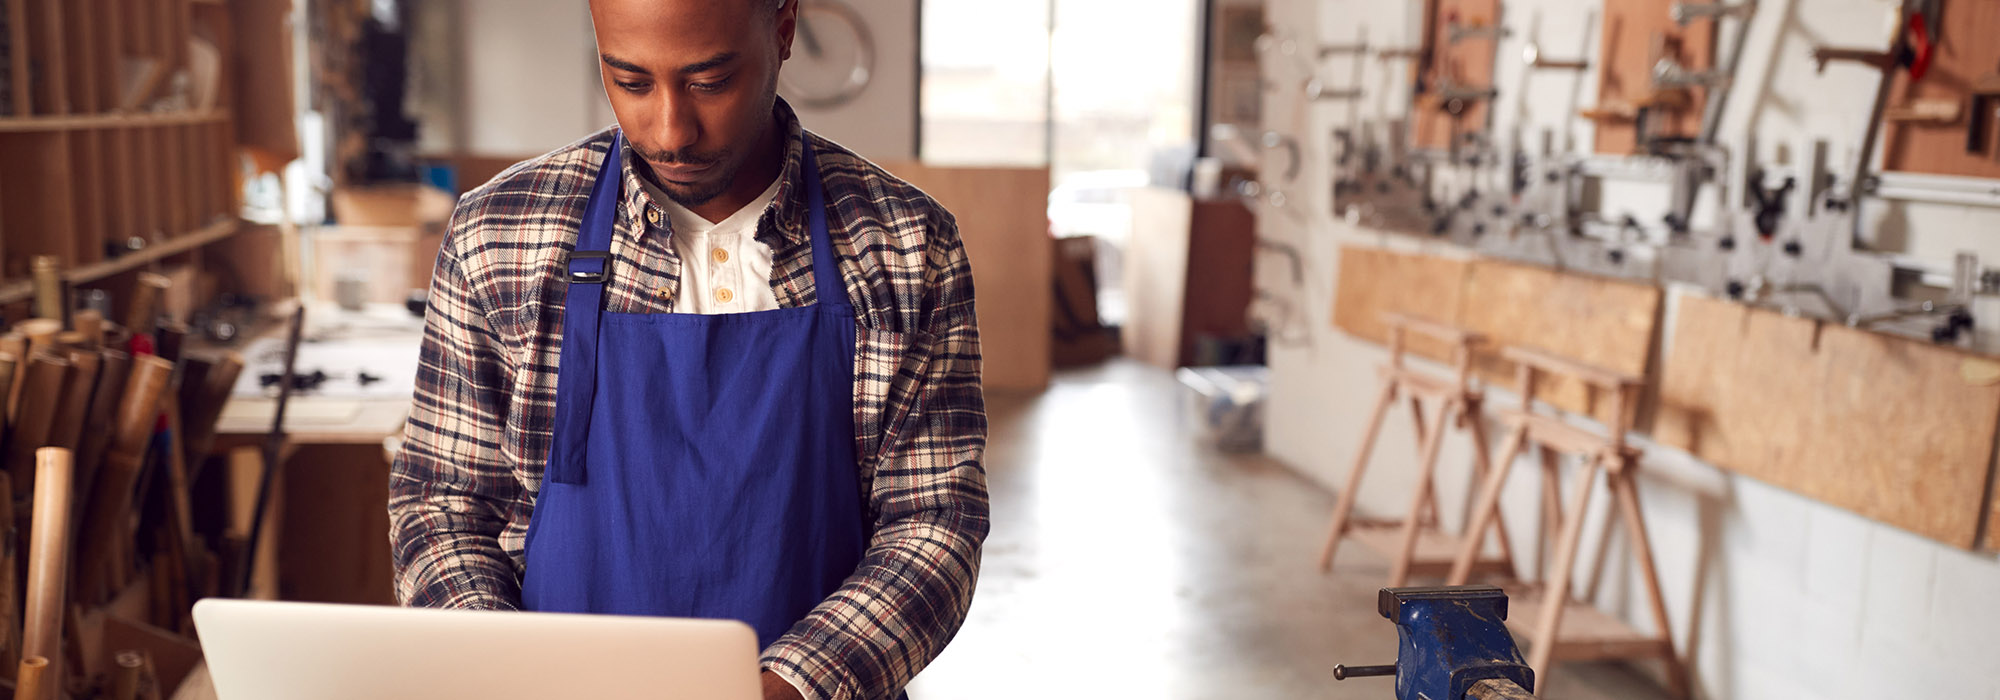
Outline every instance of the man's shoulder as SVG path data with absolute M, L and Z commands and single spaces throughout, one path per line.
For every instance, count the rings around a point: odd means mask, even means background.
M 927 192 L 885 168 L 824 137 L 809 133 L 812 139 L 829 205 L 854 226 L 853 234 L 860 237 L 887 237 L 900 247 L 957 237 L 956 223 L 949 211 Z
M 462 245 L 478 245 L 493 242 L 496 235 L 520 242 L 545 242 L 520 239 L 555 236 L 571 231 L 588 196 L 589 185 L 612 142 L 613 129 L 608 128 L 539 156 L 513 164 L 484 183 L 465 192 L 459 199 L 453 216 L 452 235 Z

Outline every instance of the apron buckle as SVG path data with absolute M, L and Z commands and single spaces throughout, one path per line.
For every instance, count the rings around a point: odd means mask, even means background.
M 573 284 L 599 284 L 605 281 L 608 275 L 609 261 L 609 251 L 574 251 L 569 254 L 567 262 L 569 282 Z

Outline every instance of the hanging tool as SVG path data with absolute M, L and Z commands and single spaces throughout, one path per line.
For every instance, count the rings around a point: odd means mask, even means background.
M 280 386 L 271 429 L 267 434 L 263 447 L 262 466 L 254 515 L 241 565 L 236 570 L 238 579 L 229 583 L 231 597 L 240 597 L 249 590 L 263 529 L 266 523 L 273 486 L 278 472 L 282 467 L 281 455 L 286 436 L 284 422 L 292 389 L 290 382 L 282 382 Z M 293 312 L 285 353 L 284 374 L 290 377 L 295 371 L 305 314 L 305 307 L 301 302 Z
M 1397 662 L 1393 665 L 1355 666 L 1336 665 L 1333 674 L 1336 680 L 1372 676 L 1395 676 L 1397 700 L 1531 700 L 1535 679 L 1504 623 L 1507 618 L 1507 596 L 1500 588 L 1490 585 L 1384 588 L 1378 592 L 1378 612 L 1397 625 L 1400 639 Z
M 1863 185 L 1869 181 L 1867 174 L 1873 161 L 1891 89 L 1895 79 L 1894 67 L 1906 67 L 1912 83 L 1920 81 L 1926 74 L 1935 50 L 1934 38 L 1938 36 L 1941 15 L 1938 0 L 1904 0 L 1898 8 L 1895 25 L 1888 50 L 1878 51 L 1816 47 L 1813 56 L 1820 71 L 1830 60 L 1856 60 L 1877 67 L 1881 72 L 1861 143 L 1851 170 L 1851 176 L 1846 182 L 1854 197 L 1858 196 Z M 1851 241 L 1860 241 L 1862 220 L 1851 216 Z
M 1524 48 L 1522 56 L 1523 62 L 1532 69 L 1567 70 L 1585 71 L 1589 66 L 1589 61 L 1580 59 L 1563 60 L 1551 59 L 1541 53 L 1539 45 L 1531 43 Z

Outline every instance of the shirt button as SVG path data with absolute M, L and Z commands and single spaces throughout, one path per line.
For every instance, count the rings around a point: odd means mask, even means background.
M 658 210 L 650 209 L 646 212 L 646 217 L 649 223 L 653 225 L 658 225 L 660 220 L 660 215 Z
M 714 292 L 714 296 L 717 302 L 725 304 L 730 303 L 733 298 L 733 293 L 730 289 L 726 288 L 719 288 Z
M 730 257 L 728 252 L 721 248 L 715 248 L 712 252 L 712 256 L 715 262 L 720 263 L 727 263 Z
M 670 296 L 668 288 L 664 287 L 656 288 L 656 295 L 664 299 Z

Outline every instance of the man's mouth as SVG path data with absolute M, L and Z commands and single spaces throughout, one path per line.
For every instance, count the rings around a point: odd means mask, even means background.
M 663 164 L 655 162 L 649 162 L 656 175 L 667 182 L 685 183 L 694 181 L 714 167 L 714 163 L 696 164 L 681 163 L 677 164 Z

